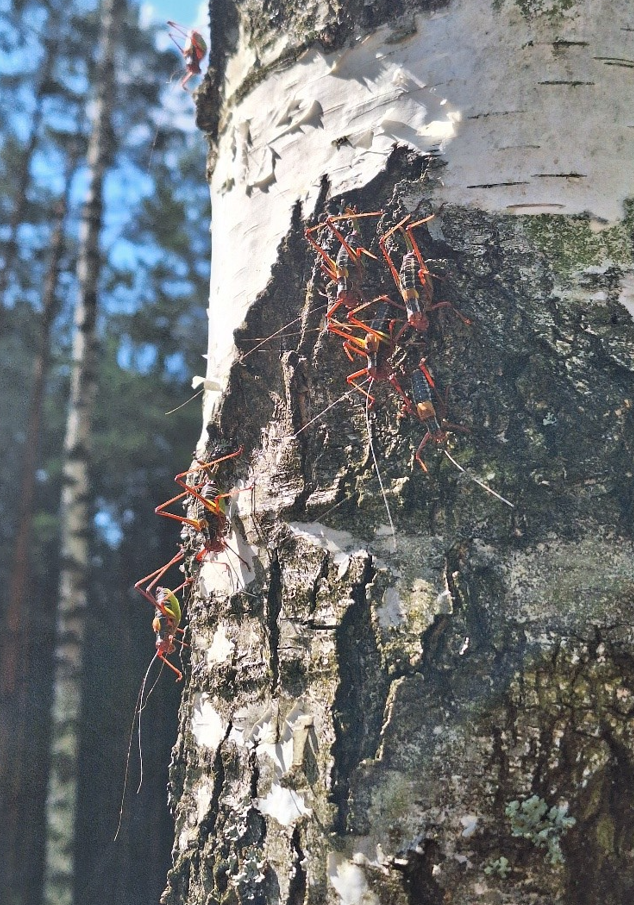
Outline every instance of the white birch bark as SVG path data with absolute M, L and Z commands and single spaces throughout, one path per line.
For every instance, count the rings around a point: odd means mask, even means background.
M 235 476 L 255 486 L 253 511 L 247 493 L 236 496 L 228 568 L 205 562 L 190 605 L 191 664 L 172 776 L 177 818 L 174 864 L 164 902 L 364 905 L 623 902 L 634 878 L 628 855 L 634 835 L 631 783 L 632 616 L 634 603 L 631 384 L 633 365 L 631 216 L 634 32 L 627 3 L 455 1 L 443 4 L 402 3 L 398 20 L 381 4 L 212 4 L 212 70 L 199 96 L 198 122 L 211 133 L 213 228 L 209 360 L 201 456 L 245 445 Z M 338 340 L 319 334 L 325 281 L 302 232 L 326 208 L 335 214 L 342 203 L 383 212 L 379 233 L 409 212 L 436 215 L 421 232 L 421 249 L 442 275 L 435 289 L 473 320 L 471 328 L 439 313 L 424 348 L 442 387 L 452 386 L 447 419 L 470 429 L 452 434 L 448 448 L 470 471 L 512 500 L 513 510 L 463 478 L 432 444 L 428 477 L 411 460 L 426 428 L 398 418 L 398 405 L 383 391 L 369 424 L 358 395 L 343 399 L 347 363 Z M 396 530 L 395 551 L 372 461 L 378 462 Z M 374 291 L 396 291 L 370 262 Z

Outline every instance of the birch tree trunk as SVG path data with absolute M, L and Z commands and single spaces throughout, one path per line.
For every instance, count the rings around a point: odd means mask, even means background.
M 64 448 L 65 457 L 60 517 L 61 559 L 51 737 L 51 759 L 46 810 L 47 832 L 44 896 L 45 905 L 64 905 L 73 901 L 74 848 L 82 677 L 82 650 L 84 641 L 87 600 L 86 588 L 89 565 L 90 507 L 89 469 L 91 438 L 91 421 L 96 392 L 97 344 L 96 321 L 101 261 L 99 243 L 102 226 L 104 179 L 114 152 L 111 116 L 115 87 L 115 50 L 126 7 L 125 0 L 103 0 L 92 125 L 87 154 L 89 183 L 81 221 L 79 240 L 80 247 L 77 271 L 79 292 L 75 314 L 71 387 Z
M 222 489 L 253 484 L 254 492 L 234 496 L 230 550 L 203 564 L 186 609 L 190 625 L 188 678 L 172 770 L 171 798 L 177 815 L 174 861 L 163 903 L 328 903 L 332 905 L 423 905 L 490 903 L 626 903 L 634 887 L 633 745 L 634 607 L 632 456 L 632 212 L 634 31 L 628 4 L 567 0 L 296 3 L 213 2 L 211 68 L 198 95 L 198 122 L 209 133 L 213 228 L 209 363 L 203 437 L 196 456 L 209 458 L 245 445 L 234 472 L 219 472 Z M 365 359 L 346 360 L 340 338 L 322 332 L 327 277 L 303 233 L 325 211 L 335 214 L 346 205 L 382 215 L 361 221 L 365 244 L 378 258 L 367 262 L 365 293 L 399 298 L 377 240 L 405 216 L 434 217 L 414 232 L 433 277 L 437 302 L 448 301 L 473 323 L 467 325 L 449 308 L 432 312 L 426 335 L 402 334 L 395 371 L 409 393 L 408 375 L 423 354 L 439 388 L 435 404 L 450 424 L 445 448 L 465 474 L 431 441 L 422 449 L 428 475 L 412 459 L 430 424 L 399 416 L 401 403 L 386 382 L 375 382 L 373 412 L 345 380 Z M 376 458 L 394 526 L 393 538 L 372 457 Z M 514 504 L 510 508 L 470 478 L 479 479 Z M 393 236 L 397 266 L 405 249 L 398 230 Z

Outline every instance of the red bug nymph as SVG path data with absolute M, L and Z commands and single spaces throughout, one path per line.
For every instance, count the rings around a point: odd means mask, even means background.
M 186 74 L 181 83 L 181 87 L 186 90 L 186 84 L 193 76 L 201 73 L 200 63 L 207 53 L 207 45 L 201 34 L 197 31 L 193 29 L 187 29 L 180 25 L 172 21 L 168 21 L 167 24 L 185 38 L 185 43 L 182 47 L 175 35 L 170 32 L 169 35 L 178 48 L 185 61 Z

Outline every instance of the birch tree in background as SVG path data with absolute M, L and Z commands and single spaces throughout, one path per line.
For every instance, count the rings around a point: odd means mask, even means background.
M 198 94 L 198 123 L 209 134 L 213 221 L 209 365 L 199 460 L 245 449 L 216 479 L 222 490 L 253 485 L 255 495 L 235 494 L 228 551 L 199 568 L 187 611 L 186 685 L 171 775 L 177 834 L 164 903 L 328 903 L 332 905 L 470 905 L 477 902 L 623 905 L 633 889 L 634 525 L 632 391 L 634 332 L 632 321 L 633 34 L 630 4 L 566 0 L 303 3 L 212 2 L 210 69 Z M 428 474 L 412 459 L 432 423 L 407 416 L 386 381 L 373 383 L 374 409 L 344 379 L 365 364 L 363 355 L 347 361 L 339 338 L 323 333 L 328 278 L 304 231 L 348 206 L 377 215 L 361 222 L 364 244 L 378 259 L 366 261 L 363 293 L 400 299 L 378 241 L 405 217 L 428 221 L 414 232 L 433 279 L 435 298 L 456 308 L 433 311 L 425 335 L 403 332 L 393 370 L 408 394 L 421 356 L 436 380 L 433 402 L 448 424 L 445 443 L 428 442 L 422 452 Z M 333 257 L 340 243 L 327 227 L 312 234 Z M 406 245 L 397 229 L 386 244 L 399 267 Z
M 125 0 L 103 0 L 92 125 L 87 155 L 89 181 L 80 230 L 80 248 L 77 273 L 79 288 L 75 317 L 71 387 L 65 443 L 65 458 L 60 521 L 62 558 L 57 619 L 54 697 L 52 717 L 51 766 L 47 802 L 47 838 L 44 901 L 47 905 L 62 905 L 73 902 L 74 859 L 73 854 L 76 809 L 79 726 L 81 707 L 82 654 L 87 602 L 86 589 L 89 554 L 87 541 L 90 516 L 88 476 L 91 440 L 91 423 L 96 391 L 96 362 L 97 348 L 96 325 L 99 277 L 101 265 L 99 243 L 102 226 L 104 179 L 114 153 L 111 113 L 114 105 L 115 78 L 114 61 L 118 38 L 126 7 Z

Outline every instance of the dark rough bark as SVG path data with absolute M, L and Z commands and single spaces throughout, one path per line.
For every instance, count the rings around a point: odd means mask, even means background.
M 325 306 L 323 273 L 304 239 L 305 213 L 298 205 L 268 282 L 235 335 L 238 354 L 221 407 L 208 427 L 208 458 L 243 443 L 245 451 L 232 476 L 255 484 L 253 512 L 242 503 L 233 525 L 252 547 L 254 579 L 228 595 L 199 582 L 188 606 L 190 653 L 170 790 L 176 814 L 175 862 L 163 900 L 166 904 L 303 903 L 418 905 L 506 903 L 623 905 L 634 889 L 632 784 L 633 606 L 632 388 L 634 324 L 617 298 L 632 250 L 632 213 L 598 233 L 587 216 L 509 216 L 441 203 L 444 163 L 395 147 L 384 172 L 361 190 L 331 198 L 326 209 L 334 214 L 345 204 L 383 212 L 375 228 L 382 235 L 408 212 L 436 217 L 417 234 L 439 300 L 447 300 L 472 321 L 467 326 L 449 309 L 435 313 L 428 334 L 402 342 L 397 373 L 408 375 L 425 355 L 452 423 L 446 448 L 470 474 L 459 472 L 433 443 L 425 447 L 426 475 L 412 459 L 427 428 L 400 413 L 400 403 L 384 383 L 375 383 L 377 402 L 369 417 L 361 394 L 344 395 L 353 366 L 342 353 L 341 340 L 321 331 Z M 367 263 L 366 297 L 395 292 L 379 263 Z M 375 470 L 372 443 L 395 526 L 395 551 Z M 478 486 L 471 473 L 513 502 L 511 509 Z M 209 82 L 200 96 L 199 117 L 208 111 Z M 228 468 L 218 476 L 222 486 L 232 486 Z M 375 222 L 363 230 L 369 244 Z
M 338 340 L 313 331 L 323 302 L 309 278 L 314 267 L 298 218 L 281 254 L 278 272 L 250 312 L 237 340 L 242 353 L 297 316 L 302 297 L 305 334 L 281 359 L 276 350 L 236 363 L 218 422 L 210 427 L 211 451 L 223 440 L 246 445 L 256 488 L 256 513 L 243 527 L 258 551 L 255 581 L 241 594 L 199 600 L 189 610 L 192 637 L 209 641 L 220 625 L 236 645 L 226 661 L 209 669 L 195 647 L 173 772 L 178 837 L 186 831 L 202 783 L 208 783 L 208 804 L 178 855 L 165 902 L 337 902 L 325 870 L 356 851 L 372 902 L 471 902 L 484 883 L 491 902 L 625 903 L 634 882 L 628 853 L 632 843 L 632 604 L 631 387 L 634 326 L 622 306 L 569 303 L 553 288 L 563 279 L 550 239 L 584 233 L 584 219 L 504 217 L 447 207 L 420 246 L 433 272 L 444 274 L 436 289 L 474 322 L 467 327 L 449 312 L 437 315 L 425 349 L 441 387 L 451 387 L 447 416 L 470 432 L 454 434 L 448 446 L 461 463 L 515 503 L 513 511 L 461 476 L 437 450 L 426 453 L 429 476 L 411 462 L 424 428 L 399 416 L 395 399 L 381 390 L 369 425 L 396 528 L 396 554 L 376 529 L 387 520 L 369 452 L 362 397 L 343 400 L 293 439 L 297 430 L 341 395 L 349 368 Z M 423 179 L 421 161 L 397 150 L 384 177 L 348 203 L 385 210 L 385 227 L 404 214 L 400 199 L 420 194 L 423 213 L 443 170 L 436 163 Z M 293 736 L 293 761 L 278 781 L 304 798 L 312 813 L 284 829 L 258 809 L 275 775 L 254 725 L 266 711 L 279 743 Z M 565 800 L 576 823 L 564 833 L 547 819 L 524 837 L 514 835 L 508 805 L 536 796 L 552 808 Z M 225 737 L 210 754 L 193 742 L 189 721 L 203 694 L 224 719 Z M 314 523 L 348 533 L 349 559 L 334 556 L 288 523 Z M 540 845 L 539 830 L 562 846 L 563 861 Z M 230 730 L 247 720 L 251 742 L 240 747 Z M 390 594 L 398 579 L 401 612 L 390 614 Z M 590 277 L 610 295 L 611 274 Z M 567 285 L 591 278 L 582 272 Z

